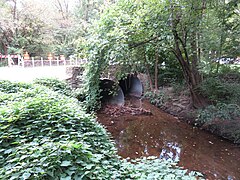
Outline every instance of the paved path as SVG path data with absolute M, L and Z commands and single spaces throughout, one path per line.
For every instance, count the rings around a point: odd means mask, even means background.
M 68 77 L 66 74 L 66 66 L 60 66 L 52 67 L 54 66 L 50 67 L 37 67 L 31 68 L 13 67 L 0 67 L 0 80 L 6 80 L 22 82 L 30 82 L 35 79 L 38 78 L 48 77 L 49 78 L 57 78 L 62 80 L 68 78 Z

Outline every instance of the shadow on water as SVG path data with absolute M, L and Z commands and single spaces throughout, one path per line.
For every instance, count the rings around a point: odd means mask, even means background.
M 117 117 L 112 117 L 108 115 L 99 113 L 98 116 L 98 121 L 105 125 L 115 140 L 118 150 L 119 155 L 123 157 L 137 158 L 143 156 L 157 156 L 161 159 L 171 159 L 179 161 L 179 165 L 185 168 L 202 172 L 209 179 L 240 179 L 240 147 L 229 142 L 221 139 L 207 132 L 198 129 L 180 121 L 176 118 L 160 110 L 144 100 L 143 107 L 152 111 L 152 115 L 148 116 L 144 115 L 139 115 L 135 116 L 131 115 L 125 115 Z

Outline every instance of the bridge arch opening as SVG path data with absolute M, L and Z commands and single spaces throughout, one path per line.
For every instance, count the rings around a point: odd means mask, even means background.
M 119 85 L 122 89 L 125 96 L 132 96 L 140 98 L 143 94 L 144 91 L 142 82 L 140 80 L 137 76 L 137 74 L 129 74 L 126 78 L 119 81 Z
M 130 74 L 124 79 L 122 79 L 117 83 L 109 79 L 100 79 L 100 87 L 101 93 L 100 91 L 101 101 L 102 105 L 112 105 L 123 106 L 125 102 L 125 96 L 133 96 L 139 98 L 142 96 L 144 90 L 143 89 L 143 85 L 140 80 L 137 76 L 136 74 Z
M 115 82 L 109 79 L 101 79 L 100 82 L 100 88 L 101 92 L 100 93 L 101 99 L 101 103 L 104 105 L 114 105 L 123 106 L 125 101 L 124 98 L 125 100 L 124 94 L 121 87 Z

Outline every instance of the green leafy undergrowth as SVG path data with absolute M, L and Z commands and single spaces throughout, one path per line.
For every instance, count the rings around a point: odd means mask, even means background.
M 35 82 L 33 83 L 43 85 L 51 89 L 52 90 L 65 95 L 70 96 L 72 95 L 72 90 L 70 86 L 64 81 L 58 80 L 60 79 L 48 78 L 40 78 L 33 81 Z
M 15 179 L 35 179 L 46 180 L 58 179 L 62 180 L 99 179 L 159 179 L 167 179 L 171 178 L 178 179 L 196 179 L 195 177 L 199 175 L 193 172 L 189 174 L 185 170 L 181 169 L 171 162 L 154 159 L 143 159 L 130 162 L 120 159 L 117 155 L 114 143 L 110 140 L 109 135 L 103 127 L 95 121 L 95 117 L 87 113 L 77 99 L 66 96 L 53 91 L 43 86 L 18 83 L 12 83 L 8 81 L 0 81 L 6 88 L 1 87 L 0 96 L 0 179 L 14 180 Z
M 211 105 L 205 108 L 206 109 L 199 110 L 198 114 L 198 118 L 196 120 L 196 125 L 199 125 L 215 134 L 216 134 L 227 139 L 236 143 L 240 143 L 240 129 L 239 131 L 240 125 L 240 106 L 236 104 L 229 104 L 219 103 L 215 105 Z
M 110 179 L 113 175 L 115 167 L 119 161 L 113 144 L 109 138 L 105 129 L 99 124 L 95 120 L 93 116 L 85 113 L 76 99 L 61 95 L 46 88 L 37 86 L 30 91 L 24 87 L 17 93 L 7 93 L 1 92 L 0 119 L 0 179 L 93 179 Z
M 0 80 L 0 92 L 9 93 L 15 93 L 20 92 L 27 89 L 31 89 L 34 87 L 30 84 L 21 82 L 15 83 L 11 83 L 10 81 L 6 80 Z
M 240 90 L 240 84 L 236 82 L 228 81 L 222 79 L 218 77 L 210 77 L 208 78 L 207 78 L 200 84 L 199 89 L 202 94 L 207 98 L 213 102 L 214 104 L 219 103 L 236 104 L 240 105 L 240 93 L 239 88 Z M 224 76 L 225 78 L 227 77 L 225 76 Z
M 161 107 L 163 105 L 166 100 L 166 94 L 165 96 L 164 92 L 153 92 L 149 91 L 145 93 L 144 96 L 145 98 L 149 99 L 150 103 L 158 107 Z
M 198 172 L 192 171 L 188 174 L 188 170 L 183 170 L 182 168 L 178 167 L 176 163 L 169 160 L 161 160 L 156 157 L 151 156 L 146 158 L 146 157 L 138 159 L 132 160 L 129 163 L 127 160 L 123 160 L 120 171 L 119 172 L 123 178 L 123 179 L 128 180 L 136 179 L 141 180 L 159 180 L 163 179 L 170 180 L 170 179 L 174 180 L 178 180 L 182 179 L 187 180 L 191 180 L 196 179 L 197 176 L 199 180 L 204 178 L 202 174 Z
M 233 104 L 217 103 L 219 104 L 207 106 L 205 109 L 199 110 L 198 114 L 198 118 L 196 120 L 197 125 L 201 125 L 201 126 L 205 124 L 209 124 L 213 121 L 216 120 L 225 121 L 229 121 L 234 120 L 240 117 L 240 106 L 236 105 L 238 104 Z

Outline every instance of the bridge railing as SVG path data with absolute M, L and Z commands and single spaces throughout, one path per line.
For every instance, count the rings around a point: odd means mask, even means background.
M 24 60 L 23 57 L 19 56 L 15 57 L 7 56 L 5 58 L 1 58 L 0 61 L 0 67 L 5 66 L 9 66 L 9 67 L 13 66 L 28 67 L 37 67 L 54 66 L 70 66 L 72 65 L 77 66 L 88 63 L 87 59 L 83 59 L 73 58 L 66 60 L 65 58 L 64 60 L 56 59 L 44 60 L 43 58 L 39 59 L 36 59 L 32 58 L 29 60 Z
M 18 65 L 24 67 L 37 67 L 54 66 L 72 66 L 70 65 L 78 66 L 83 64 L 87 64 L 85 63 L 89 62 L 85 59 L 79 59 L 75 58 L 77 59 L 63 60 L 58 60 L 60 59 L 54 60 L 42 60 L 44 59 L 38 60 L 33 60 L 35 59 L 29 60 L 24 60 L 20 61 Z

